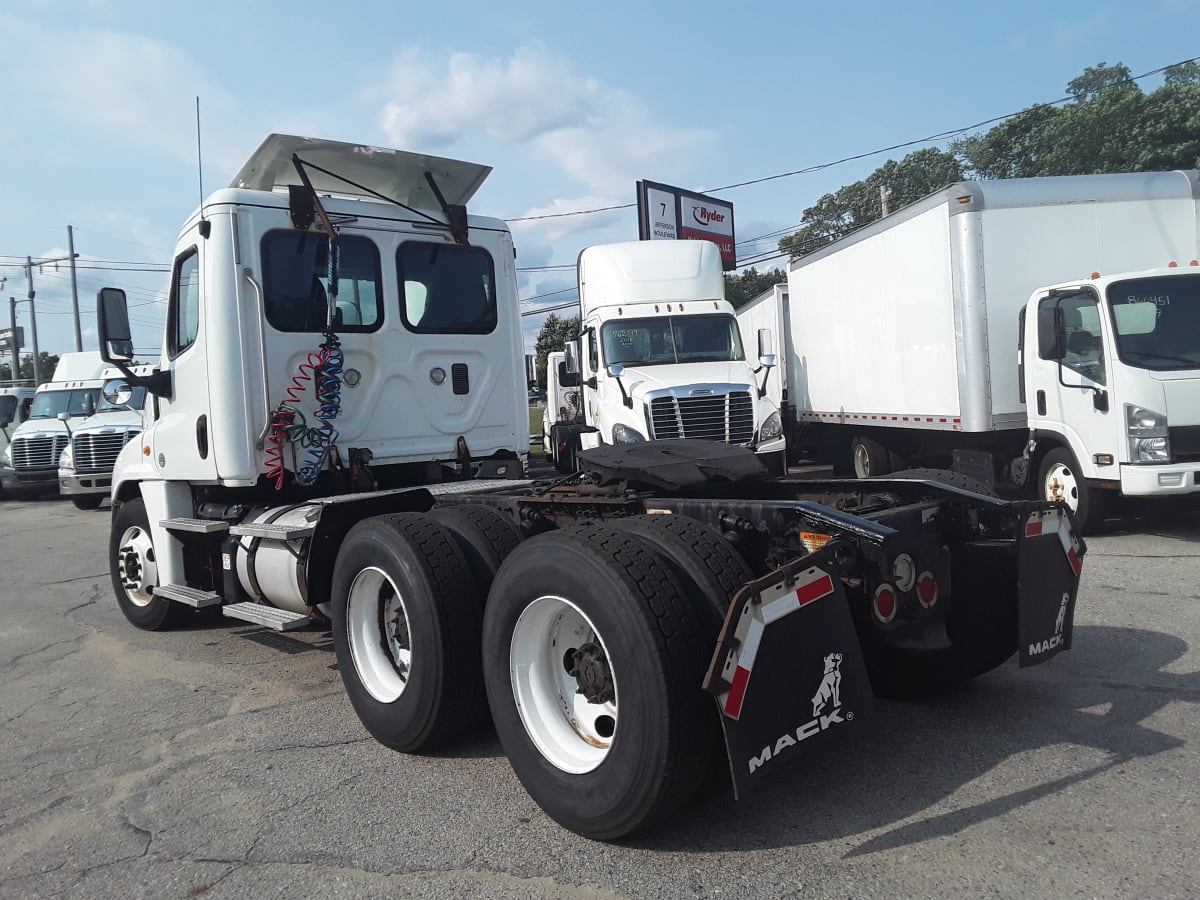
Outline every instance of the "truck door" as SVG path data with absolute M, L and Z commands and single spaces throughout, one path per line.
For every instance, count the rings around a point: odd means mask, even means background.
M 171 371 L 171 395 L 159 399 L 159 420 L 153 432 L 152 454 L 154 463 L 163 477 L 172 480 L 207 481 L 217 478 L 216 455 L 212 452 L 211 439 L 214 425 L 210 408 L 208 355 L 205 351 L 205 328 L 203 320 L 206 309 L 202 260 L 204 242 L 193 229 L 190 244 L 186 235 L 174 263 L 167 313 L 167 357 L 162 365 Z
M 1111 408 L 1109 378 L 1104 328 L 1096 294 L 1087 289 L 1064 295 L 1051 294 L 1039 300 L 1037 317 L 1031 343 L 1033 351 L 1025 355 L 1031 378 L 1026 399 L 1031 427 L 1063 435 L 1070 443 L 1085 474 L 1093 475 L 1092 455 L 1100 453 L 1117 455 L 1115 415 Z M 1056 342 L 1060 358 L 1047 360 L 1048 347 Z M 1049 340 L 1048 329 L 1058 330 L 1057 342 Z

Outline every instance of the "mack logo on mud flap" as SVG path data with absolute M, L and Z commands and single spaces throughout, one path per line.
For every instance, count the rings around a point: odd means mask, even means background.
M 831 653 L 824 657 L 824 674 L 816 692 L 812 698 L 812 712 L 813 718 L 797 726 L 793 732 L 784 733 L 771 745 L 764 746 L 758 755 L 749 758 L 748 765 L 751 774 L 788 748 L 793 747 L 827 730 L 835 724 L 842 724 L 854 718 L 852 711 L 843 714 L 840 695 L 841 685 L 840 667 L 843 657 L 841 653 Z
M 1065 621 L 1070 598 L 1069 593 L 1063 593 L 1055 623 L 1055 630 L 1053 636 L 1042 641 L 1029 644 L 1027 652 L 1029 656 L 1037 656 L 1058 648 L 1063 644 Z

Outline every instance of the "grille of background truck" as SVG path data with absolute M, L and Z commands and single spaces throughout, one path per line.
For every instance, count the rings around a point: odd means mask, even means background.
M 76 470 L 80 472 L 109 472 L 113 470 L 118 454 L 125 444 L 138 432 L 129 430 L 128 432 L 77 434 L 74 439 L 73 453 Z
M 753 439 L 753 404 L 749 392 L 734 392 L 727 395 L 718 395 L 691 397 L 661 397 L 651 400 L 651 437 L 657 440 L 683 438 L 721 441 L 733 444 L 747 444 Z
M 14 469 L 44 469 L 57 468 L 59 456 L 66 447 L 68 441 L 67 434 L 50 436 L 18 437 L 13 440 L 11 456 Z

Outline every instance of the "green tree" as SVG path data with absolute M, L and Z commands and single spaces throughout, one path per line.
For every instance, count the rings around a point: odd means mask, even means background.
M 815 205 L 804 211 L 801 230 L 780 240 L 779 247 L 794 259 L 814 251 L 877 220 L 882 216 L 883 196 L 886 195 L 889 211 L 894 211 L 948 185 L 963 180 L 964 166 L 953 154 L 934 148 L 925 148 L 909 154 L 899 161 L 889 160 L 864 179 L 841 188 L 836 192 L 822 196 Z
M 725 274 L 725 297 L 737 310 L 748 302 L 771 288 L 775 284 L 786 282 L 787 278 L 786 273 L 778 268 L 759 273 L 753 266 L 736 275 Z
M 580 321 L 578 316 L 563 318 L 551 311 L 546 317 L 536 339 L 535 352 L 535 368 L 537 383 L 541 386 L 546 387 L 547 355 L 552 352 L 561 351 L 566 341 L 577 338 L 580 327 Z
M 51 354 L 43 350 L 39 354 L 40 384 L 51 380 L 59 359 L 58 355 Z M 32 384 L 34 379 L 33 359 L 31 354 L 25 354 L 20 360 L 17 379 Z M 0 382 L 12 381 L 12 368 L 9 361 L 0 362 Z

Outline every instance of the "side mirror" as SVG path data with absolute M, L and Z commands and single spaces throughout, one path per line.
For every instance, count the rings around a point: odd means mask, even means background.
M 758 341 L 758 354 L 760 358 L 770 356 L 773 360 L 775 355 L 773 339 L 773 331 L 769 328 L 760 328 L 757 335 Z M 774 365 L 774 361 L 769 364 L 763 363 L 765 365 Z
M 579 368 L 578 351 L 576 342 L 568 342 L 564 344 L 565 361 L 566 371 L 571 374 L 579 374 Z
M 610 377 L 617 378 L 619 379 L 623 373 L 624 369 L 623 365 L 619 363 L 612 363 L 607 368 L 607 372 Z
M 127 363 L 133 360 L 132 336 L 129 322 L 126 296 L 123 290 L 116 288 L 103 288 L 99 291 L 97 300 L 99 349 L 101 357 L 106 363 Z
M 65 423 L 69 422 L 71 418 L 71 413 L 64 411 L 58 413 L 56 418 L 60 421 Z
M 760 354 L 759 361 L 761 366 L 768 369 L 774 367 L 777 363 L 777 357 L 772 353 L 767 354 Z
M 129 403 L 133 394 L 132 390 L 126 381 L 119 379 L 115 379 L 106 383 L 103 388 L 102 393 L 105 400 L 112 405 L 123 406 Z
M 1058 361 L 1063 359 L 1065 355 L 1065 344 L 1062 312 L 1060 306 L 1056 303 L 1049 306 L 1039 306 L 1037 316 L 1038 338 L 1038 357 L 1044 360 Z

